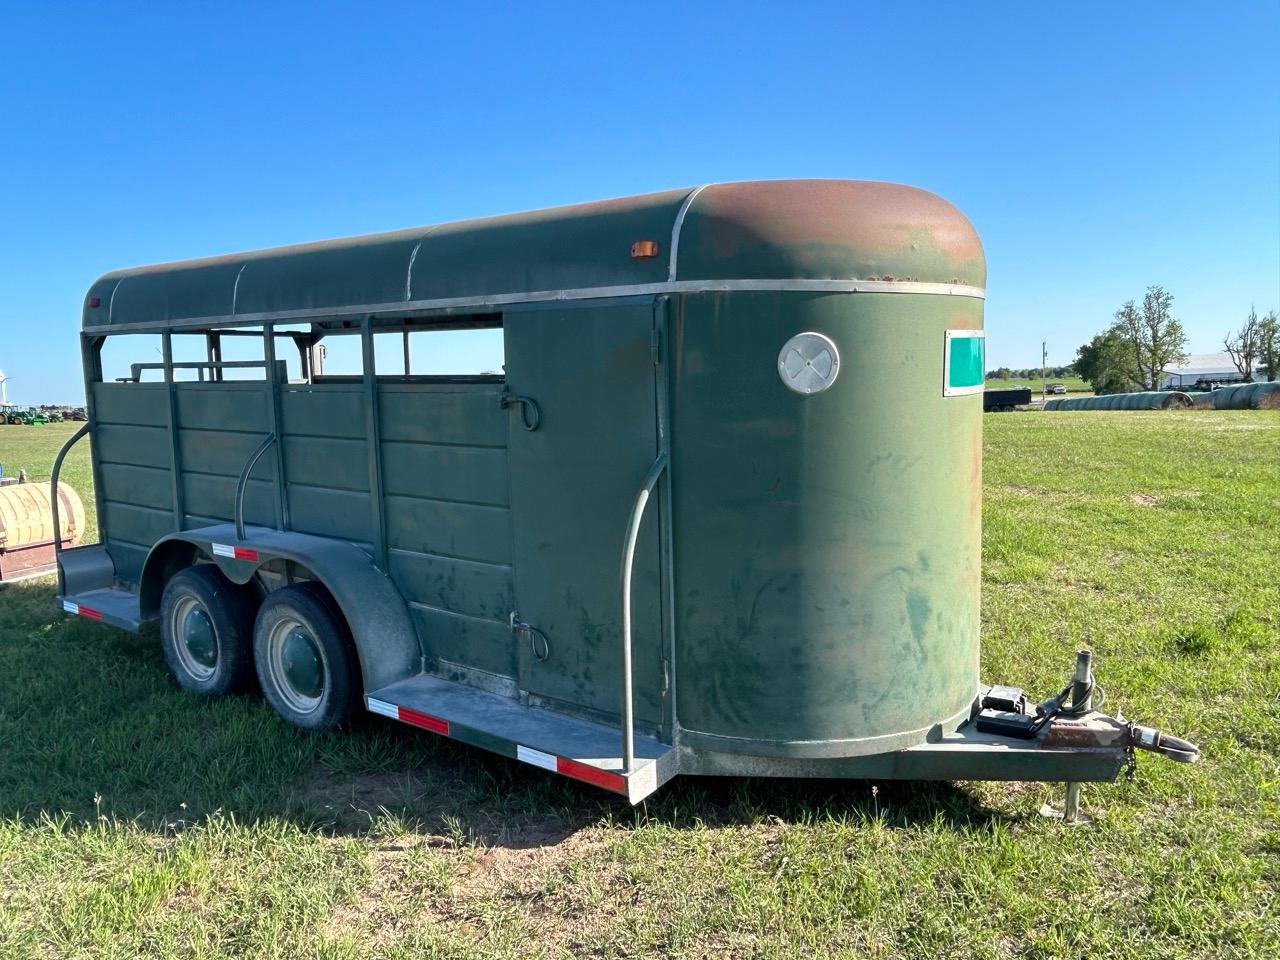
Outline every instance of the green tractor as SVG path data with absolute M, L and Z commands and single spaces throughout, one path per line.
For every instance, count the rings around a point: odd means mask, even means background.
M 32 408 L 26 408 L 9 405 L 0 414 L 4 419 L 5 423 L 13 425 L 29 425 L 44 424 L 47 420 L 42 413 Z

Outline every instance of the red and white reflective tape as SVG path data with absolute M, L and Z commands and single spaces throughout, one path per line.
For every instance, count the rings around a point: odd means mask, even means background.
M 625 778 L 619 774 L 579 761 L 516 744 L 516 756 L 520 761 L 606 789 L 625 795 L 627 791 Z M 432 731 L 446 736 L 450 736 L 450 723 L 445 719 L 373 698 L 366 698 L 367 707 L 371 712 Z
M 524 762 L 607 789 L 620 793 L 626 794 L 626 781 L 621 775 L 582 762 L 536 750 L 522 745 L 517 745 L 517 758 Z
M 438 717 L 372 698 L 366 698 L 368 709 L 372 712 L 446 736 L 450 735 L 450 726 L 448 721 Z
M 81 616 L 94 621 L 101 621 L 104 615 L 98 610 L 67 600 L 63 600 L 62 605 L 65 612 L 75 615 Z
M 211 548 L 215 556 L 255 562 L 259 561 L 259 554 L 257 550 L 228 544 L 212 543 Z

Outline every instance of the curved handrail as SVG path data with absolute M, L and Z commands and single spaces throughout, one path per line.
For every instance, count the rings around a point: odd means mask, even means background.
M 90 425 L 87 420 L 62 446 L 54 461 L 50 482 L 50 493 L 54 538 L 55 565 L 57 569 L 60 595 L 64 589 L 64 584 L 60 561 L 62 546 L 58 489 L 59 476 L 65 458 L 71 447 L 88 433 Z
M 664 452 L 659 454 L 648 472 L 638 493 L 631 512 L 624 545 L 621 576 L 622 634 L 623 645 L 622 664 L 622 709 L 623 731 L 622 736 L 623 772 L 630 775 L 634 766 L 634 712 L 632 686 L 632 644 L 631 597 L 634 556 L 640 527 L 647 504 L 654 487 L 668 464 L 668 455 Z
M 246 462 L 240 474 L 235 492 L 234 511 L 234 521 L 237 540 L 245 540 L 245 533 L 243 515 L 243 502 L 244 494 L 251 471 L 261 457 L 272 444 L 276 442 L 276 434 L 272 433 L 265 436 Z

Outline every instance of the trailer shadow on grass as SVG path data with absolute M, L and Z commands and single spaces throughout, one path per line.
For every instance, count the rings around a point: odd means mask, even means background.
M 36 823 L 49 818 L 88 824 L 103 816 L 126 820 L 156 832 L 175 832 L 215 814 L 246 822 L 273 818 L 337 835 L 357 835 L 390 828 L 446 838 L 451 842 L 518 849 L 557 846 L 587 827 L 657 822 L 677 828 L 840 820 L 879 820 L 891 827 L 941 822 L 965 829 L 1003 819 L 968 790 L 951 784 L 715 778 L 677 779 L 636 809 L 602 792 L 466 745 L 364 716 L 349 731 L 308 735 L 290 728 L 255 695 L 207 702 L 178 690 L 167 672 L 153 628 L 136 635 L 65 617 L 57 607 L 50 579 L 0 588 L 0 814 Z

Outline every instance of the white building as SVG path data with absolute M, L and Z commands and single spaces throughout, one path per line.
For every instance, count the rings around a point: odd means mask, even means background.
M 1218 383 L 1227 383 L 1238 382 L 1244 379 L 1227 352 L 1209 354 L 1196 354 L 1190 355 L 1185 365 L 1167 368 L 1162 372 L 1161 389 L 1177 389 L 1181 387 L 1194 386 L 1200 379 Z M 1254 380 L 1266 379 L 1260 368 L 1255 368 Z

